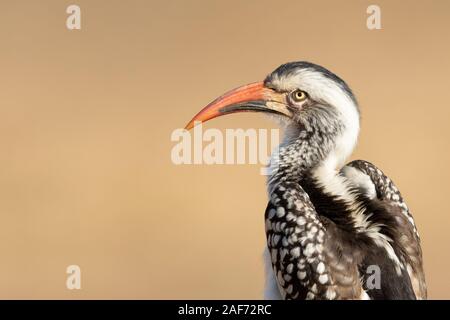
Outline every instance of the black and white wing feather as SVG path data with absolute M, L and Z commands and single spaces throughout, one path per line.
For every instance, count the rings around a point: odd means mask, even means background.
M 369 177 L 375 188 L 376 198 L 385 209 L 384 211 L 393 217 L 395 222 L 395 230 L 391 230 L 393 241 L 398 249 L 399 258 L 404 265 L 416 299 L 426 299 L 427 295 L 427 290 L 423 268 L 422 249 L 421 251 L 420 238 L 414 220 L 400 192 L 391 179 L 387 176 L 378 168 L 369 162 L 361 160 L 357 160 L 348 164 L 347 167 L 353 167 Z M 381 297 L 384 298 L 392 298 L 385 291 Z

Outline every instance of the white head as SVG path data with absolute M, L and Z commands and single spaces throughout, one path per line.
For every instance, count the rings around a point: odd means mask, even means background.
M 331 167 L 340 167 L 351 154 L 357 141 L 360 127 L 360 118 L 358 105 L 352 91 L 344 81 L 333 73 L 323 67 L 307 62 L 292 62 L 281 66 L 267 76 L 264 82 L 265 86 L 279 92 L 286 93 L 286 103 L 294 116 L 283 118 L 288 121 L 283 121 L 288 128 L 286 140 L 296 139 L 291 135 L 296 134 L 296 128 L 303 130 L 316 131 L 324 135 L 333 136 L 334 148 L 330 153 L 328 160 Z

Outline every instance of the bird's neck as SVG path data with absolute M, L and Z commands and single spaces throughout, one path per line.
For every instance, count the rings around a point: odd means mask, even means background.
M 296 126 L 287 128 L 283 141 L 272 156 L 271 163 L 271 173 L 268 180 L 269 193 L 278 185 L 287 182 L 301 183 L 302 179 L 306 177 L 314 177 L 321 182 L 334 178 L 352 152 L 357 141 L 358 130 L 351 130 L 335 125 L 335 130 L 326 132 L 316 128 L 303 128 Z
M 269 193 L 280 184 L 292 182 L 297 183 L 323 163 L 334 147 L 333 137 L 323 135 L 316 131 L 301 130 L 297 128 L 288 128 L 283 141 L 273 153 L 271 161 L 271 173 L 268 180 Z

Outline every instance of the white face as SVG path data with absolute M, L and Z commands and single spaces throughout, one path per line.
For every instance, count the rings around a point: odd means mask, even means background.
M 360 119 L 357 105 L 350 91 L 344 82 L 331 73 L 326 74 L 322 71 L 307 66 L 307 68 L 296 68 L 291 71 L 278 73 L 276 71 L 269 76 L 267 85 L 276 90 L 287 94 L 286 102 L 298 113 L 298 122 L 307 121 L 307 114 L 312 114 L 320 108 L 325 109 L 332 108 L 333 122 L 337 122 L 344 128 L 336 140 L 336 147 L 330 156 L 330 166 L 340 166 L 349 156 L 353 150 L 356 144 L 359 132 L 359 123 Z M 298 100 L 297 97 L 300 97 L 299 90 L 306 94 L 306 98 Z M 327 124 L 327 119 L 320 119 L 323 123 L 324 130 L 326 130 Z

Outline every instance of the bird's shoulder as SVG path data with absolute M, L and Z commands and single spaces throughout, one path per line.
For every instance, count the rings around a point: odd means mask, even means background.
M 341 172 L 350 182 L 354 187 L 371 200 L 376 200 L 378 205 L 384 207 L 385 211 L 389 212 L 391 215 L 398 216 L 399 224 L 405 222 L 405 226 L 413 230 L 414 236 L 419 242 L 420 240 L 414 219 L 400 191 L 394 183 L 392 179 L 386 175 L 383 171 L 372 163 L 364 160 L 354 160 L 342 168 Z
M 364 160 L 355 160 L 346 165 L 340 172 L 348 179 L 361 191 L 371 199 L 371 206 L 374 214 L 373 219 L 379 219 L 380 224 L 386 225 L 390 230 L 389 235 L 397 250 L 400 254 L 410 279 L 416 297 L 421 298 L 426 298 L 426 287 L 423 266 L 422 251 L 420 243 L 420 239 L 414 219 L 400 191 L 391 178 L 388 176 L 379 168 L 372 163 Z

